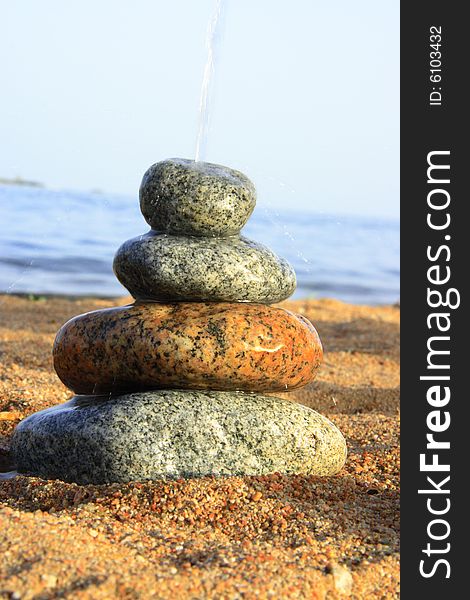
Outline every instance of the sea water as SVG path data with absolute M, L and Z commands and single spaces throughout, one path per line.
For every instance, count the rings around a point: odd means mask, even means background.
M 51 190 L 26 186 L 0 185 L 0 292 L 110 297 L 128 294 L 112 273 L 113 256 L 120 244 L 147 231 L 148 227 L 139 211 L 137 198 L 107 194 Z M 243 230 L 243 235 L 265 244 L 292 263 L 297 273 L 298 285 L 294 298 L 331 297 L 349 302 L 369 304 L 394 303 L 399 299 L 399 227 L 397 221 L 367 217 L 350 217 L 304 212 L 296 210 L 283 211 L 266 207 L 260 199 L 253 215 Z

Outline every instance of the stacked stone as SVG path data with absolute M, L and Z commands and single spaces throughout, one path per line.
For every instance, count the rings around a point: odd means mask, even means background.
M 152 166 L 144 176 L 140 190 L 140 208 L 152 230 L 126 242 L 118 250 L 113 264 L 116 276 L 135 298 L 134 305 L 95 311 L 73 318 L 59 330 L 53 347 L 54 365 L 59 378 L 77 395 L 68 402 L 30 416 L 17 426 L 12 443 L 19 471 L 81 483 L 99 483 L 212 475 L 245 475 L 277 472 L 329 475 L 342 469 L 347 450 L 341 433 L 329 420 L 307 407 L 264 393 L 297 389 L 313 380 L 322 358 L 322 346 L 316 330 L 306 318 L 270 304 L 285 300 L 295 289 L 295 273 L 289 264 L 264 246 L 239 235 L 255 207 L 256 193 L 251 181 L 241 173 L 222 166 L 173 158 Z

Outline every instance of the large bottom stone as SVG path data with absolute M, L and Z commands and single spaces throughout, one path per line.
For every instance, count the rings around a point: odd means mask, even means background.
M 12 447 L 19 471 L 49 479 L 56 478 L 81 484 L 137 481 L 166 478 L 195 477 L 210 475 L 257 475 L 275 472 L 332 475 L 341 470 L 346 458 L 346 444 L 340 431 L 327 419 L 313 410 L 288 400 L 240 392 L 207 392 L 163 390 L 110 397 L 75 397 L 67 403 L 33 414 L 19 424 L 14 433 Z

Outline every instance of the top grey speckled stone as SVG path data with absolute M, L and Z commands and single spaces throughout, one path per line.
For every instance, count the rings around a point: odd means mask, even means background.
M 158 163 L 150 167 L 144 175 L 140 189 L 140 205 L 142 213 L 152 228 L 158 231 L 173 234 L 215 237 L 225 237 L 238 234 L 252 213 L 256 203 L 256 192 L 253 184 L 245 175 L 238 171 L 220 165 L 183 159 L 173 158 Z
M 333 423 L 310 408 L 281 398 L 236 392 L 209 392 L 163 390 L 112 397 L 76 397 L 67 403 L 33 414 L 19 424 L 13 436 L 12 449 L 20 472 L 30 473 L 48 479 L 57 478 L 84 484 L 212 475 L 258 475 L 276 472 L 330 475 L 337 473 L 343 467 L 346 457 L 346 446 L 343 436 Z

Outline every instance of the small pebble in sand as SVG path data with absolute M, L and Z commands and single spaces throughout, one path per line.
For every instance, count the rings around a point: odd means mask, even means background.
M 331 573 L 333 575 L 335 588 L 337 591 L 343 594 L 351 594 L 353 587 L 353 578 L 348 568 L 342 565 L 335 563 L 330 563 L 326 568 L 327 573 Z

